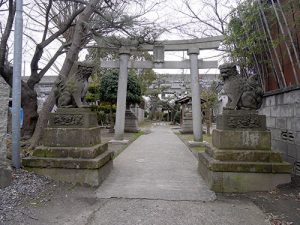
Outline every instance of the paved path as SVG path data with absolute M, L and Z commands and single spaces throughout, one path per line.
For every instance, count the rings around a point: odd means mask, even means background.
M 112 172 L 97 191 L 97 198 L 129 198 L 150 199 L 173 200 L 177 200 L 210 201 L 215 199 L 215 193 L 209 190 L 202 178 L 198 175 L 197 168 L 197 161 L 193 155 L 176 135 L 166 126 L 154 126 L 150 134 L 144 135 L 134 142 L 122 153 L 114 161 L 114 168 Z

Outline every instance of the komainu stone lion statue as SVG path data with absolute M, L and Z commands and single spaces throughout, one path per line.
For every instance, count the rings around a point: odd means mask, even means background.
M 55 88 L 54 93 L 55 93 L 56 103 L 57 107 L 63 108 L 77 108 L 86 107 L 85 103 L 84 98 L 87 92 L 88 86 L 88 80 L 92 73 L 94 68 L 92 65 L 76 62 L 73 67 L 69 76 L 68 79 L 60 78 L 58 80 L 55 84 Z
M 241 109 L 256 110 L 260 108 L 262 103 L 263 91 L 259 84 L 257 75 L 251 75 L 248 79 L 240 77 L 237 71 L 236 65 L 227 63 L 229 64 L 224 64 L 219 67 L 220 71 L 221 78 L 224 83 L 223 89 L 225 93 L 228 97 L 228 103 L 224 109 L 238 110 Z

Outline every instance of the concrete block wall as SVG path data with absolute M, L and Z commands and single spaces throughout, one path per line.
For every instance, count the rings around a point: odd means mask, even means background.
M 11 169 L 9 165 L 6 161 L 6 147 L 7 127 L 7 115 L 8 111 L 9 91 L 9 87 L 6 83 L 2 78 L 0 75 L 0 188 L 6 187 L 10 184 L 12 180 Z
M 264 97 L 264 101 L 259 113 L 266 115 L 267 119 L 267 128 L 271 131 L 272 135 L 272 149 L 281 152 L 283 155 L 284 159 L 292 164 L 296 161 L 300 162 L 300 89 L 296 89 L 298 90 L 293 90 L 282 93 L 278 93 Z
M 7 115 L 8 111 L 9 93 L 9 87 L 0 75 L 0 164 L 5 158 L 6 160 L 6 146 L 7 126 Z

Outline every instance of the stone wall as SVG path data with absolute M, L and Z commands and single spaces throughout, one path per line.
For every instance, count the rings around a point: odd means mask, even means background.
M 267 116 L 267 126 L 270 130 L 272 134 L 272 149 L 278 151 L 282 152 L 284 159 L 293 164 L 296 161 L 300 162 L 300 88 L 298 89 L 279 93 L 275 93 L 265 96 L 262 106 L 259 113 Z
M 8 111 L 9 91 L 9 87 L 6 83 L 2 78 L 0 75 L 0 161 L 4 161 L 2 160 L 6 159 L 6 145 L 7 125 L 7 116 Z

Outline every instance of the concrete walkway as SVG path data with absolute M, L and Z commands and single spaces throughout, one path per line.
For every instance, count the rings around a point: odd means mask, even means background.
M 208 189 L 206 185 L 197 172 L 197 161 L 193 155 L 170 129 L 162 124 L 156 124 L 152 129 L 152 133 L 140 137 L 115 159 L 113 171 L 110 175 L 98 189 L 78 187 L 57 192 L 56 198 L 48 202 L 44 208 L 35 206 L 31 209 L 34 216 L 21 218 L 24 223 L 10 223 L 6 225 L 25 224 L 38 225 L 42 224 L 87 225 L 203 225 L 267 225 L 266 216 L 261 210 L 250 201 L 243 199 L 233 199 L 226 197 L 215 199 L 216 195 Z
M 197 224 L 206 225 L 251 225 L 255 224 L 260 225 L 268 224 L 266 221 L 266 215 L 250 201 L 225 199 L 225 201 L 216 200 L 216 196 L 214 192 L 210 191 L 200 176 L 197 171 L 197 160 L 182 142 L 171 130 L 171 129 L 163 124 L 157 124 L 152 127 L 152 132 L 139 138 L 134 142 L 122 153 L 118 156 L 114 162 L 114 168 L 111 174 L 97 190 L 96 194 L 98 201 L 107 201 L 96 208 L 93 205 L 93 211 L 87 210 L 86 216 L 82 214 L 76 218 L 77 224 L 83 224 L 79 221 L 89 221 L 85 224 L 98 225 L 114 225 L 118 224 L 127 225 L 193 225 Z M 74 225 L 74 223 L 65 223 Z
M 211 201 L 215 199 L 215 193 L 209 190 L 205 183 L 199 175 L 197 171 L 197 161 L 193 155 L 182 142 L 168 127 L 160 126 L 154 126 L 150 134 L 142 136 L 134 142 L 122 153 L 114 161 L 114 168 L 110 176 L 106 179 L 97 192 L 97 198 L 127 198 L 173 200 Z

